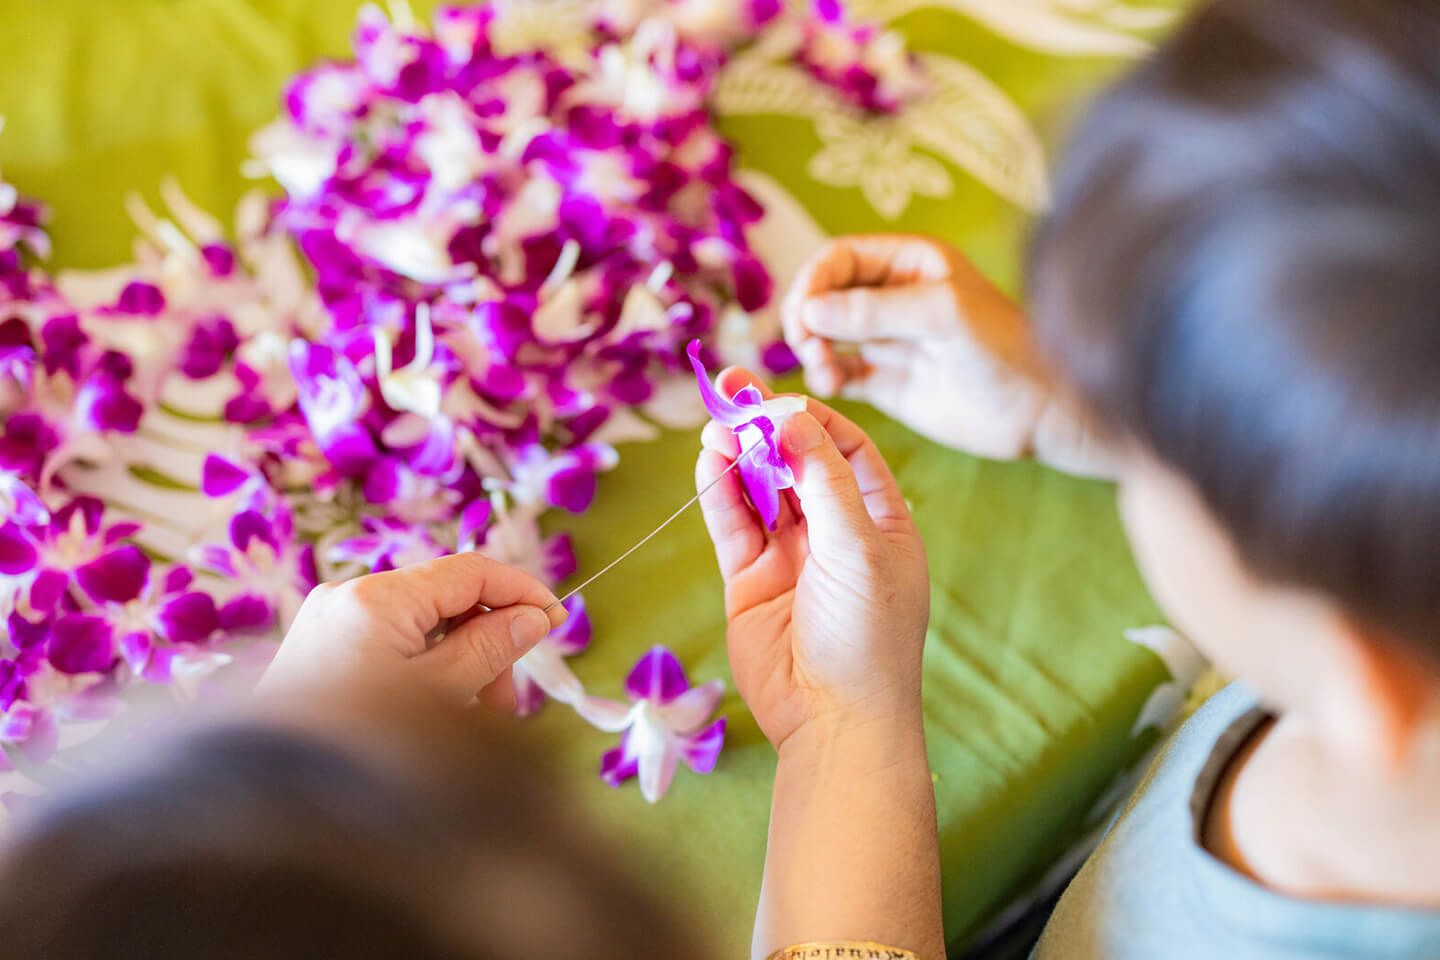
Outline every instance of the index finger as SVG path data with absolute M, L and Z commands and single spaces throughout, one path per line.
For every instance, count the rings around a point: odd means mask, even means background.
M 380 586 L 412 601 L 422 622 L 416 624 L 422 633 L 428 632 L 444 620 L 458 617 L 480 606 L 493 609 L 523 604 L 544 608 L 558 600 L 553 592 L 538 579 L 530 574 L 477 553 L 464 552 L 369 576 Z M 562 624 L 567 616 L 562 606 L 557 605 L 547 613 L 552 629 Z

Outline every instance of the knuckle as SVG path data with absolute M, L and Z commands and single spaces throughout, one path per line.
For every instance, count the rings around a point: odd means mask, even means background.
M 342 583 L 336 588 L 335 596 L 348 604 L 362 610 L 369 611 L 381 608 L 384 603 L 385 587 L 378 577 L 370 574 Z

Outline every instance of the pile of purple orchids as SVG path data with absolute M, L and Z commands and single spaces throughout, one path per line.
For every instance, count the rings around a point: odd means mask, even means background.
M 568 536 L 543 537 L 537 520 L 547 509 L 588 510 L 621 442 L 654 434 L 637 409 L 661 420 L 696 376 L 707 411 L 737 432 L 747 453 L 740 475 L 762 518 L 773 525 L 779 490 L 793 481 L 774 443 L 785 405 L 763 404 L 753 386 L 729 400 L 715 393 L 705 369 L 726 356 L 715 335 L 723 317 L 732 329 L 770 301 L 773 281 L 746 238 L 763 209 L 733 178 L 733 148 L 715 131 L 706 101 L 729 50 L 780 14 L 779 0 L 632 0 L 599 5 L 584 55 L 503 48 L 494 4 L 440 8 L 429 29 L 369 6 L 360 12 L 352 63 L 325 63 L 296 77 L 285 92 L 283 117 L 255 137 L 256 167 L 285 188 L 279 202 L 247 198 L 231 234 L 166 183 L 167 217 L 135 203 L 136 263 L 103 274 L 50 276 L 35 265 L 49 253 L 42 209 L 0 184 L 0 638 L 0 767 L 41 764 L 56 750 L 64 724 L 105 718 L 123 705 L 119 692 L 133 682 L 170 684 L 182 700 L 207 695 L 218 669 L 284 631 L 315 583 L 475 549 L 556 585 L 577 569 Z M 589 696 L 565 660 L 588 647 L 592 626 L 579 596 L 566 601 L 571 617 L 513 670 L 520 714 L 555 699 L 622 740 L 601 765 L 609 784 L 636 776 L 648 801 L 664 794 L 679 761 L 708 773 L 723 743 L 724 719 L 711 722 L 724 682 L 691 688 L 678 660 L 658 646 L 642 657 L 625 684 L 630 706 Z M 797 57 L 868 109 L 892 109 L 906 91 L 872 69 L 874 35 L 847 25 L 834 3 L 819 3 Z M 795 363 L 782 344 L 754 353 L 779 373 Z M 858 56 L 848 68 L 836 59 L 842 34 Z

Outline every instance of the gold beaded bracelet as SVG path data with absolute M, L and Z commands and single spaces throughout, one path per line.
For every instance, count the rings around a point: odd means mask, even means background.
M 838 941 L 834 942 L 813 942 L 791 946 L 772 953 L 767 960 L 921 960 L 916 954 L 910 951 L 871 942 Z

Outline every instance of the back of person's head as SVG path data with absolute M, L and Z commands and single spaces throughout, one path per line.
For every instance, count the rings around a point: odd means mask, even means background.
M 127 773 L 64 793 L 23 823 L 0 867 L 0 951 L 7 960 L 243 960 L 334 957 L 349 960 L 487 960 L 703 956 L 681 931 L 585 831 L 583 820 L 543 773 L 543 758 L 531 748 L 476 734 L 473 724 L 437 716 L 398 722 L 381 749 L 360 751 L 292 730 L 254 726 L 213 729 L 186 739 L 157 760 L 137 762 Z
M 1204 6 L 1149 60 L 1103 98 L 1080 125 L 1058 176 L 1053 210 L 1035 233 L 1029 289 L 1037 326 L 1053 360 L 1100 419 L 1186 478 L 1236 547 L 1245 566 L 1262 580 L 1327 595 L 1368 632 L 1402 641 L 1440 664 L 1440 4 L 1432 0 L 1219 0 Z

